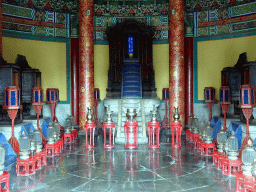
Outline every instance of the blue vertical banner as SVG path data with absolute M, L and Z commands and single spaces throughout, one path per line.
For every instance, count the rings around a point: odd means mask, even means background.
M 134 39 L 133 36 L 128 36 L 128 54 L 133 54 L 134 52 L 133 43 Z

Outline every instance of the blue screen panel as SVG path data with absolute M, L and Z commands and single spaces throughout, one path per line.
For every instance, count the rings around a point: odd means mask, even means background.
M 249 104 L 249 99 L 248 90 L 244 90 L 244 104 Z
M 39 94 L 38 96 L 38 91 L 35 91 L 34 100 L 36 102 L 40 101 L 38 99 Z
M 16 105 L 16 91 L 11 91 L 11 105 Z
M 228 102 L 229 100 L 229 90 L 225 90 L 225 102 Z
M 43 102 L 43 91 L 40 91 L 40 102 Z
M 55 95 L 53 90 L 52 92 L 51 90 L 51 101 L 54 101 L 54 95 Z
M 223 101 L 223 90 L 220 90 L 220 101 L 224 102 Z
M 206 90 L 206 100 L 210 100 L 210 91 L 208 90 Z
M 8 91 L 6 91 L 5 94 L 5 105 L 8 105 Z

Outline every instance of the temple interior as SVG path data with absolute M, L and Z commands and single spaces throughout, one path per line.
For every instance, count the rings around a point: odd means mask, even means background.
M 251 192 L 256 191 L 256 115 L 255 109 L 256 65 L 256 2 L 252 0 L 108 0 L 0 0 L 0 58 L 0 192 L 31 191 L 178 191 L 224 191 Z

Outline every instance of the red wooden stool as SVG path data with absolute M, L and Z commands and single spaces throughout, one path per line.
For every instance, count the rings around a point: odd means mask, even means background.
M 194 142 L 194 146 L 197 150 L 199 142 L 201 142 L 203 141 L 199 138 L 195 138 Z
M 9 192 L 10 188 L 10 175 L 7 171 L 3 171 L 3 173 L 4 174 L 0 175 L 0 191 L 3 192 Z
M 214 152 L 213 150 L 213 165 L 218 166 L 218 163 L 219 153 L 216 149 Z
M 93 122 L 86 122 L 85 125 L 85 137 L 86 139 L 85 148 L 94 148 L 94 141 L 95 127 L 95 123 Z
M 58 139 L 57 143 L 59 146 L 59 152 L 61 152 L 63 150 L 64 146 L 63 138 L 59 138 L 61 139 Z
M 138 146 L 137 138 L 138 136 L 138 122 L 132 122 L 126 121 L 124 126 L 125 136 L 125 147 L 128 148 L 137 148 Z M 134 137 L 133 138 L 133 142 L 132 140 L 131 138 L 130 140 L 130 136 Z
M 195 141 L 195 139 L 199 138 L 199 133 L 193 133 L 192 138 L 193 142 L 192 140 L 193 144 Z
M 77 130 L 73 130 L 72 133 L 72 140 L 75 141 L 76 140 L 78 135 L 78 131 Z
M 191 132 L 190 130 L 186 130 L 185 133 L 186 140 L 190 141 L 189 140 Z
M 201 149 L 201 154 L 203 155 L 207 155 L 212 156 L 213 154 L 213 152 L 215 148 L 215 144 L 213 143 L 202 143 L 201 146 L 202 146 Z
M 28 159 L 17 159 L 16 170 L 17 175 L 26 175 L 35 174 L 36 168 L 35 170 L 35 166 L 36 162 L 34 158 L 30 158 Z
M 46 165 L 47 163 L 47 151 L 46 150 L 42 150 L 40 153 L 41 158 L 41 162 L 42 166 Z
M 58 154 L 59 152 L 59 146 L 55 144 L 46 144 L 46 155 L 49 156 L 54 156 Z
M 148 125 L 148 138 L 149 136 L 148 140 L 149 138 L 148 147 L 151 148 L 159 148 L 160 144 L 159 143 L 160 127 L 160 126 L 159 122 L 149 122 Z
M 191 142 L 193 142 L 194 134 L 192 131 L 189 135 L 189 142 L 193 143 Z
M 218 161 L 218 167 L 221 171 L 223 168 L 223 161 L 228 157 L 221 154 L 219 154 Z
M 104 140 L 104 146 L 102 147 L 107 148 L 114 148 L 115 146 L 115 127 L 114 122 L 104 122 L 103 126 Z M 109 139 L 109 144 L 107 144 L 107 129 L 108 131 L 109 138 L 108 141 Z
M 256 185 L 256 182 L 253 176 L 247 176 L 245 175 L 241 172 L 240 172 L 236 174 L 236 192 L 252 192 L 256 191 L 254 190 Z
M 35 153 L 37 154 L 33 155 L 33 157 L 35 161 L 35 168 L 36 170 L 41 169 L 42 165 L 42 163 L 41 154 L 39 153 Z
M 74 137 L 72 133 L 64 133 L 64 143 L 69 143 L 73 142 L 73 139 Z
M 201 146 L 203 142 L 202 140 L 199 140 L 197 144 L 197 151 L 200 152 L 201 152 Z
M 242 163 L 241 159 L 233 160 L 226 158 L 228 159 L 224 159 L 223 161 L 223 165 L 222 172 L 224 175 L 231 175 L 235 176 L 238 172 L 241 172 L 241 170 Z

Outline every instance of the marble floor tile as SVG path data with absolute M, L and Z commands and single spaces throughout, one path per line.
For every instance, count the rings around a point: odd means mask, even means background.
M 36 174 L 28 176 L 17 176 L 15 172 L 15 166 L 12 167 L 10 173 L 11 177 L 10 190 L 12 192 L 26 191 L 47 192 L 64 192 L 91 191 L 95 192 L 100 191 L 122 192 L 129 191 L 165 191 L 212 192 L 235 191 L 235 177 L 230 177 L 223 175 L 216 167 L 212 165 L 212 157 L 202 156 L 187 143 L 185 143 L 184 137 L 181 149 L 173 149 L 170 144 L 170 139 L 166 142 L 162 140 L 160 148 L 155 150 L 149 149 L 147 145 L 139 145 L 138 149 L 129 150 L 124 148 L 124 145 L 116 145 L 114 149 L 103 149 L 103 136 L 99 135 L 94 149 L 86 149 L 84 146 L 84 137 L 81 135 L 76 143 L 65 146 L 65 150 L 58 156 L 48 158 L 47 165 L 41 169 L 36 171 Z

